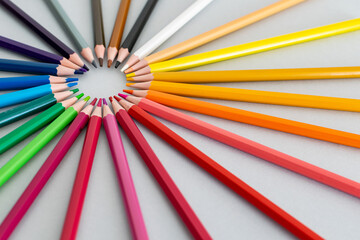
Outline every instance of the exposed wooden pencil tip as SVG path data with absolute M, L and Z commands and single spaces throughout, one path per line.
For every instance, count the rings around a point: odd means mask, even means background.
M 123 92 L 130 93 L 128 94 L 133 94 L 133 90 L 123 89 Z
M 112 64 L 112 60 L 108 60 L 108 66 L 107 64 L 108 68 L 110 68 Z
M 99 59 L 99 63 L 100 67 L 103 67 L 103 58 L 99 58 L 98 61 Z

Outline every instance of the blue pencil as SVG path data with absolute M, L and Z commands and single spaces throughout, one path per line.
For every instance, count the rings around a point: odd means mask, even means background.
M 40 75 L 36 76 L 14 77 L 0 78 L 0 90 L 16 90 L 28 88 L 42 85 L 51 84 L 58 84 L 71 82 L 76 81 L 78 81 L 78 78 L 68 78 L 58 77 L 47 75 Z
M 17 91 L 1 95 L 0 96 L 0 108 L 1 108 L 17 104 L 24 102 L 30 101 L 48 94 L 66 90 L 67 89 L 76 85 L 78 84 L 75 82 L 70 82 L 72 83 L 62 84 L 49 84 L 35 87 Z
M 67 76 L 77 74 L 83 74 L 83 71 L 79 70 L 71 69 L 57 64 L 45 63 L 25 61 L 5 59 L 0 59 L 0 71 L 15 72 L 20 73 L 41 74 L 39 75 L 44 74 L 60 76 Z

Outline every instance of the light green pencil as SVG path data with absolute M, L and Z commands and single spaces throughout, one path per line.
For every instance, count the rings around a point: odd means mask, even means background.
M 79 112 L 90 98 L 91 97 L 86 97 L 86 98 L 76 103 L 70 107 L 66 110 L 50 124 L 30 142 L 11 159 L 0 169 L 0 187 L 5 183 L 22 167 L 47 144 L 63 129 L 77 116 Z
M 97 66 L 95 62 L 93 53 L 91 49 L 86 41 L 74 24 L 61 5 L 58 1 L 59 0 L 49 0 L 48 2 L 52 10 L 59 18 L 69 34 L 70 34 L 78 50 L 85 59 L 95 67 L 97 68 Z

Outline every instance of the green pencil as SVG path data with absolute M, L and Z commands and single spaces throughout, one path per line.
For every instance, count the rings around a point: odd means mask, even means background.
M 0 113 L 0 128 L 7 125 L 37 113 L 45 110 L 57 103 L 65 99 L 75 93 L 79 91 L 78 89 L 75 89 L 57 93 L 52 93 L 36 99 L 29 102 L 21 105 Z
M 91 97 L 86 97 L 86 98 L 76 103 L 72 106 L 67 109 L 41 132 L 30 142 L 11 159 L 0 169 L 0 187 L 5 183 L 23 166 L 35 155 L 48 143 L 64 128 L 77 116 L 79 111 L 83 108 L 86 103 Z
M 51 122 L 68 108 L 74 104 L 75 104 L 77 100 L 81 98 L 85 94 L 81 93 L 80 95 L 71 98 L 56 104 L 44 111 L 40 114 L 25 123 L 19 127 L 15 129 L 0 139 L 0 154 L 1 154 L 25 139 L 37 131 Z

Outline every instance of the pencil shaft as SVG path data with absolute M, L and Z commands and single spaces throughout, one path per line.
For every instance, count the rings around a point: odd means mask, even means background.
M 89 45 L 79 31 L 64 9 L 61 5 L 58 0 L 49 0 L 48 2 L 51 7 L 53 11 L 58 17 L 62 24 L 70 35 L 79 52 L 82 52 L 82 50 L 89 47 Z
M 54 98 L 54 94 L 52 93 L 51 93 L 41 97 L 33 100 L 29 102 L 0 113 L 0 128 L 7 125 L 32 115 L 36 113 L 41 112 L 47 109 L 53 105 L 58 101 Z
M 132 231 L 133 238 L 147 240 L 148 236 L 136 191 L 126 156 L 124 147 L 121 138 L 115 116 L 111 114 L 108 115 L 103 118 L 104 126 L 116 171 L 119 184 L 121 188 L 122 193 L 130 226 Z
M 101 0 L 91 0 L 92 4 L 92 15 L 93 19 L 94 35 L 94 39 L 95 45 L 105 45 L 104 29 L 103 24 L 102 7 Z
M 323 239 L 310 229 L 286 212 L 259 193 L 244 182 L 203 153 L 153 117 L 142 110 L 138 106 L 134 105 L 128 110 L 129 114 L 172 146 L 206 171 L 225 185 L 244 198 L 250 203 L 256 207 L 266 215 L 271 218 L 300 239 Z
M 31 17 L 27 14 L 20 8 L 11 1 L 9 0 L 2 0 L 0 3 L 1 4 L 12 13 L 25 24 L 30 28 L 37 34 L 45 41 L 49 44 L 55 49 L 63 56 L 69 59 L 74 62 L 73 59 L 75 54 L 77 55 L 73 50 L 66 45 L 60 40 L 41 25 Z M 80 66 L 84 66 L 80 62 L 79 64 L 75 62 L 77 64 Z
M 117 49 L 118 50 L 120 45 L 127 17 L 128 11 L 130 6 L 131 0 L 121 0 L 121 1 L 116 18 L 113 30 L 109 44 L 109 47 L 113 47 Z
M 147 166 L 172 204 L 195 239 L 209 239 L 211 238 L 202 224 L 172 179 L 146 140 L 128 114 L 125 110 L 121 110 L 116 113 L 116 117 L 119 123 L 141 156 Z
M 293 45 L 310 41 L 345 33 L 358 30 L 360 29 L 360 18 L 350 20 L 324 26 L 306 30 L 257 41 L 212 51 L 189 56 L 166 61 L 152 64 L 149 66 L 152 72 L 175 71 L 182 70 L 213 63 L 262 52 L 279 48 Z
M 58 103 L 53 106 L 49 108 L 35 117 L 25 123 L 4 136 L 0 140 L 0 155 L 6 151 L 20 142 L 24 140 L 31 135 L 45 126 L 52 121 L 62 113 L 66 108 L 60 103 Z
M 18 171 L 38 152 L 48 143 L 65 127 L 75 118 L 78 113 L 71 107 L 70 107 L 58 117 L 47 127 L 41 132 L 11 159 L 2 167 L 0 169 L 0 187 L 5 183 Z
M 314 68 L 279 69 L 267 69 L 245 70 L 212 71 L 202 71 L 180 72 L 156 72 L 145 76 L 134 77 L 134 81 L 147 81 L 152 80 L 185 83 L 199 83 L 222 82 L 241 82 L 264 81 L 278 81 L 295 80 L 330 79 L 355 78 L 360 78 L 360 67 L 336 67 Z
M 220 118 L 266 128 L 289 133 L 312 138 L 335 143 L 353 147 L 360 148 L 360 135 L 314 125 L 277 117 L 229 107 L 220 105 L 197 100 L 163 93 L 149 90 L 146 98 L 165 105 L 168 106 L 190 111 L 212 116 Z
M 88 121 L 89 117 L 87 114 L 81 112 L 74 120 L 64 134 L 39 170 L 29 184 L 3 221 L 0 226 L 0 234 L 5 240 L 9 237 L 28 210 L 31 206 L 46 184 L 78 136 L 83 128 L 85 127 Z
M 72 80 L 77 80 L 75 79 L 69 79 L 55 77 L 47 75 L 39 75 L 35 76 L 17 77 L 0 78 L 0 91 L 7 90 L 17 90 L 22 89 L 44 85 L 52 83 L 65 83 Z
M 222 25 L 204 33 L 196 36 L 183 42 L 158 52 L 146 57 L 147 64 L 164 61 L 168 59 L 172 58 L 208 43 L 231 33 L 278 13 L 300 3 L 305 0 L 281 0 L 266 7 Z
M 72 239 L 76 239 L 77 230 L 80 220 L 82 209 L 84 202 L 91 171 L 96 150 L 99 135 L 101 126 L 101 117 L 97 116 L 92 116 L 90 119 L 84 142 L 82 151 L 74 183 L 68 207 L 67 213 L 65 219 L 61 236 L 60 240 Z
M 123 48 L 127 48 L 129 53 L 130 52 L 131 52 L 134 46 L 144 27 L 152 12 L 158 1 L 159 0 L 148 0 L 143 8 L 134 24 L 129 33 L 125 39 L 121 47 Z
M 250 102 L 259 103 L 280 105 L 301 107 L 316 108 L 334 110 L 360 112 L 360 100 L 356 99 L 333 97 L 320 96 L 300 94 L 264 91 L 244 89 L 210 86 L 181 83 L 162 82 L 158 81 L 151 81 L 149 89 L 162 92 L 185 96 L 205 98 Z
M 138 103 L 138 106 L 145 110 L 162 118 L 198 133 L 213 139 L 267 161 L 304 176 L 344 192 L 357 197 L 360 198 L 360 184 L 356 182 L 326 170 L 296 158 L 246 138 L 240 136 L 234 133 L 205 122 L 173 109 L 144 98 Z

